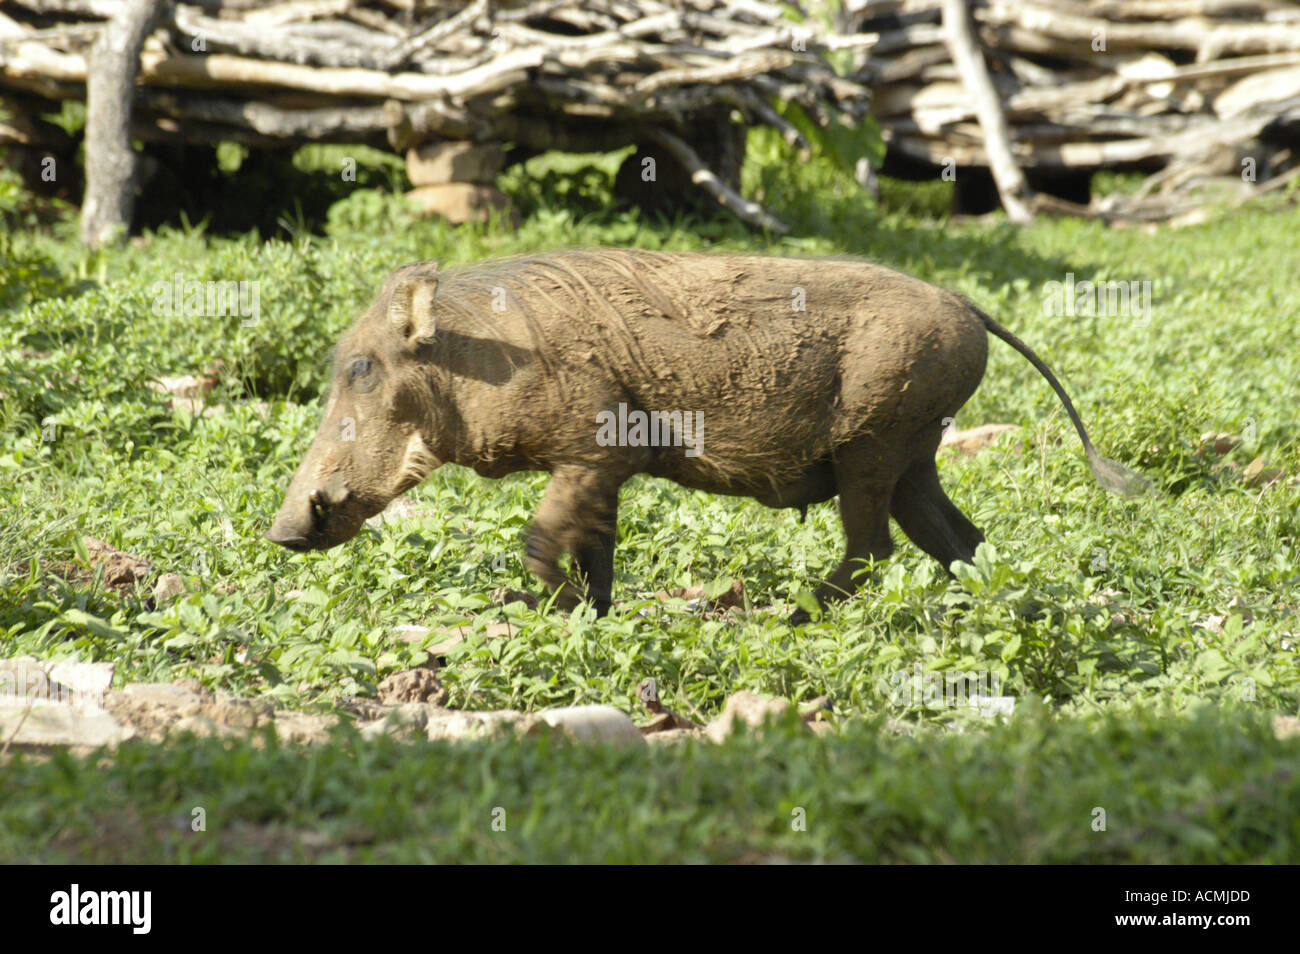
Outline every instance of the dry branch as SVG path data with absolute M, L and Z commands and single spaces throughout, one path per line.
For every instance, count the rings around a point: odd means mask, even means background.
M 651 132 L 652 139 L 665 147 L 690 173 L 692 182 L 714 195 L 722 205 L 744 220 L 777 233 L 786 233 L 789 227 L 765 211 L 758 203 L 748 200 L 729 187 L 707 168 L 692 148 L 685 142 L 671 133 L 655 127 Z

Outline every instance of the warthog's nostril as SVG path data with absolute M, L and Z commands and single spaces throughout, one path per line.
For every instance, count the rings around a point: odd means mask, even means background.
M 310 500 L 313 528 L 317 533 L 324 532 L 326 517 L 326 502 L 324 494 L 318 490 L 312 492 L 309 499 Z

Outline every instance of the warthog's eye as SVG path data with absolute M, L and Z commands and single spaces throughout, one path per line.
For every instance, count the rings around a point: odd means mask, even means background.
M 370 358 L 364 355 L 359 355 L 351 360 L 347 367 L 347 385 L 357 391 L 364 393 L 373 390 L 378 383 L 379 375 L 374 373 L 375 369 L 373 363 Z
M 351 361 L 348 370 L 349 379 L 353 381 L 365 376 L 370 372 L 372 365 L 370 359 L 365 356 L 358 356 Z

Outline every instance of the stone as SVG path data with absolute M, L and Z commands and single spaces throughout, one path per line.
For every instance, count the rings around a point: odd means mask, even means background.
M 48 663 L 45 667 L 49 677 L 60 689 L 60 698 L 70 698 L 71 704 L 101 708 L 114 675 L 115 663 L 89 663 L 60 661 Z
M 184 579 L 179 573 L 169 572 L 160 575 L 154 586 L 153 598 L 156 605 L 160 605 L 173 599 L 184 591 Z
M 787 700 L 764 696 L 747 691 L 740 691 L 729 697 L 720 716 L 708 725 L 705 731 L 709 738 L 716 742 L 722 742 L 738 728 L 761 728 L 768 718 L 783 718 L 791 707 Z
M 312 714 L 290 711 L 277 711 L 274 716 L 274 726 L 278 739 L 284 744 L 307 744 L 320 743 L 329 741 L 332 729 L 338 724 L 338 717 L 326 714 Z
M 436 515 L 436 511 L 407 495 L 402 495 L 395 498 L 379 513 L 367 519 L 367 525 L 379 529 L 388 524 L 397 524 L 417 520 Z
M 23 747 L 38 747 L 64 745 L 81 748 L 110 747 L 135 735 L 131 727 L 103 710 L 101 704 L 113 677 L 114 663 L 44 662 L 25 656 L 0 661 L 0 742 Z
M 1016 697 L 1008 696 L 977 696 L 970 699 L 971 704 L 977 706 L 980 716 L 984 718 L 990 718 L 999 716 L 1010 717 L 1014 712 Z
M 217 737 L 226 738 L 243 737 L 246 733 L 238 727 L 215 722 L 203 715 L 195 715 L 180 719 L 168 728 L 167 734 L 179 734 L 190 733 L 202 738 Z
M 993 445 L 1001 434 L 1017 429 L 1017 425 L 1005 424 L 986 424 L 972 429 L 959 431 L 953 428 L 945 430 L 941 438 L 940 447 L 951 446 L 968 456 L 972 456 Z
M 190 730 L 202 735 L 245 735 L 274 718 L 274 708 L 270 702 L 262 700 L 251 701 L 223 694 L 214 697 L 193 680 L 180 683 L 153 683 L 131 684 L 120 690 L 106 693 L 105 707 L 120 719 L 129 723 L 140 733 L 156 741 L 163 739 L 169 732 Z
M 398 639 L 404 642 L 413 644 L 422 642 L 432 631 L 430 627 L 414 624 L 401 624 L 395 627 L 395 631 L 398 635 Z
M 707 739 L 705 732 L 699 729 L 667 729 L 669 730 L 657 731 L 643 736 L 646 742 L 658 745 L 670 745 L 681 744 L 691 740 L 700 740 Z
M 1256 457 L 1247 466 L 1242 476 L 1247 486 L 1256 487 L 1265 486 L 1279 479 L 1283 475 L 1278 467 L 1270 467 L 1262 457 Z
M 1277 739 L 1300 738 L 1300 718 L 1282 715 L 1278 715 L 1274 718 L 1272 726 L 1274 734 Z
M 373 738 L 383 734 L 396 738 L 408 738 L 424 734 L 429 718 L 429 710 L 440 711 L 435 708 L 419 703 L 407 703 L 395 707 L 381 718 L 375 719 L 359 727 L 363 737 Z
M 407 175 L 414 186 L 441 185 L 451 183 L 469 183 L 492 184 L 503 168 L 505 156 L 503 145 L 497 142 L 476 143 L 455 140 L 430 142 L 408 149 L 406 159 Z
M 0 706 L 27 706 L 70 705 L 82 708 L 101 708 L 105 694 L 113 678 L 114 663 L 86 663 L 75 661 L 41 662 L 34 657 L 26 656 L 0 660 Z
M 604 743 L 620 745 L 641 745 L 645 743 L 641 732 L 627 715 L 618 709 L 607 705 L 583 705 L 543 710 L 538 715 L 541 720 L 551 727 L 560 729 L 572 740 L 585 743 Z
M 12 705 L 25 706 L 30 703 L 40 704 L 56 695 L 57 691 L 39 660 L 32 656 L 20 656 L 0 660 L 0 705 Z
M 662 601 L 673 599 L 681 599 L 687 601 L 694 608 L 704 607 L 708 612 L 719 612 L 731 608 L 744 608 L 744 588 L 742 580 L 733 580 L 728 590 L 724 591 L 713 599 L 707 599 L 705 586 L 700 585 L 689 587 L 679 587 L 655 593 L 655 599 Z
M 198 715 L 204 703 L 212 698 L 210 694 L 196 690 L 192 687 L 163 683 L 130 684 L 121 690 L 110 691 L 105 698 L 105 708 L 121 719 L 132 724 L 140 733 L 159 741 L 178 720 Z
M 461 711 L 444 710 L 430 713 L 426 726 L 426 736 L 430 741 L 457 740 L 475 740 L 506 737 L 532 737 L 549 730 L 547 724 L 536 718 L 514 710 L 487 711 Z
M 1203 457 L 1210 453 L 1219 456 L 1224 456 L 1241 444 L 1241 437 L 1224 432 L 1208 431 L 1200 435 L 1199 445 L 1193 456 L 1198 457 Z
M 95 708 L 79 708 L 67 705 L 31 706 L 0 706 L 0 744 L 6 743 L 19 747 L 73 746 L 83 748 L 112 747 L 135 736 L 133 729 L 105 711 Z
M 215 373 L 209 373 L 201 376 L 191 375 L 185 375 L 169 377 L 162 377 L 146 383 L 148 388 L 180 398 L 191 399 L 200 398 L 211 392 L 219 381 Z
M 85 537 L 84 542 L 88 552 L 92 569 L 100 565 L 104 567 L 103 581 L 107 586 L 121 590 L 129 590 L 138 582 L 146 578 L 151 572 L 151 567 L 148 561 L 135 555 L 127 553 L 93 537 Z
M 255 705 L 245 700 L 226 698 L 200 707 L 200 715 L 218 724 L 238 729 L 251 730 L 270 717 L 272 711 L 267 704 Z

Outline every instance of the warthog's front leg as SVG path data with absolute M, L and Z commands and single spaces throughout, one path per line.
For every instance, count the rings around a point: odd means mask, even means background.
M 613 578 L 613 562 L 618 495 L 622 479 L 592 469 L 565 468 L 554 471 L 528 536 L 525 564 L 553 592 L 558 592 L 557 605 L 570 611 L 584 599 L 590 599 L 601 616 L 610 609 Z M 566 552 L 572 556 L 574 565 L 584 580 L 577 583 L 563 572 L 559 562 Z

